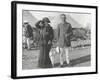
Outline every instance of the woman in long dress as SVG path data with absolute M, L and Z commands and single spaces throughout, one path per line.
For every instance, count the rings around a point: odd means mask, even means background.
M 48 25 L 45 24 L 46 23 L 45 20 L 43 19 L 43 21 L 39 21 L 36 25 L 38 28 L 40 33 L 40 42 L 39 43 L 40 43 L 40 55 L 39 55 L 39 61 L 38 61 L 39 67 L 41 67 L 41 68 L 51 68 L 52 66 L 50 58 L 49 58 L 49 51 L 50 51 L 52 44 L 51 42 L 52 42 L 52 39 L 53 39 L 53 29 L 50 26 L 49 24 Z M 47 22 L 47 23 L 49 23 Z

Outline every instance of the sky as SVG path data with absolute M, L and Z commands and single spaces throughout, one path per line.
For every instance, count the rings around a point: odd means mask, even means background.
M 86 27 L 86 25 L 91 23 L 91 14 L 87 14 L 77 13 L 65 13 L 63 14 L 69 15 L 76 21 L 80 24 L 83 26 L 81 27 Z M 30 11 L 30 13 L 34 16 L 39 20 L 40 20 L 44 17 L 48 17 L 52 19 L 54 19 L 52 18 L 56 16 L 57 17 L 60 17 L 58 16 L 62 13 L 54 12 L 50 12 L 36 11 Z

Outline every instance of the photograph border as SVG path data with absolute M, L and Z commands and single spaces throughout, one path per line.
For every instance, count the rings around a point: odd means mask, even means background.
M 66 76 L 70 75 L 70 76 L 74 75 L 78 75 L 93 74 L 97 74 L 98 72 L 98 51 L 97 53 L 98 49 L 98 7 L 96 6 L 82 5 L 78 5 L 68 4 L 64 4 L 50 3 L 35 2 L 18 1 L 12 1 L 11 4 L 11 78 L 15 79 L 30 78 L 34 78 L 45 77 L 49 77 L 62 76 Z M 94 72 L 87 72 L 77 73 L 73 73 L 65 74 L 67 73 L 61 74 L 55 74 L 45 75 L 41 75 L 33 76 L 35 75 L 29 76 L 20 76 L 22 77 L 17 76 L 17 4 L 26 4 L 31 5 L 29 4 L 34 5 L 38 5 L 53 6 L 68 7 L 72 7 L 87 8 L 92 8 L 96 10 L 96 28 L 95 26 L 96 30 L 95 32 L 96 34 L 96 39 L 95 37 L 96 41 L 96 44 L 95 42 L 96 48 L 95 46 L 96 50 L 96 66 L 95 64 L 96 68 L 96 71 Z

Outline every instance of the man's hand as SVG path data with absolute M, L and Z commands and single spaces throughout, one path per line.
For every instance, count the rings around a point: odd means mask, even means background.
M 65 34 L 65 38 L 69 37 L 68 36 L 68 34 Z
M 72 33 L 67 33 L 69 34 L 65 34 L 65 38 L 69 37 L 71 34 Z

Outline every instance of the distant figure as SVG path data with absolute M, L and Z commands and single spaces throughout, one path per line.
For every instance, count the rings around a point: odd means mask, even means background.
M 33 30 L 31 26 L 31 24 L 30 26 L 28 21 L 25 21 L 24 23 L 25 31 L 25 35 L 26 39 L 27 47 L 30 51 L 31 48 L 30 43 L 31 38 L 32 40 L 33 34 Z
M 69 57 L 68 53 L 69 55 L 69 47 L 71 46 L 71 42 L 70 38 L 72 34 L 72 28 L 71 24 L 66 21 L 66 15 L 65 14 L 61 14 L 60 16 L 61 22 L 62 23 L 58 24 L 58 29 L 57 33 L 58 31 L 57 45 L 59 47 L 60 51 L 60 63 L 61 67 L 63 67 L 64 61 L 64 52 L 66 56 L 66 64 L 69 64 L 70 62 Z
M 51 68 L 52 66 L 49 56 L 49 52 L 51 48 L 52 44 L 53 34 L 53 30 L 51 26 L 49 24 L 50 22 L 48 18 L 42 18 L 44 19 L 36 23 L 36 27 L 37 27 L 40 33 L 40 53 L 39 60 L 38 64 L 39 62 L 39 67 L 44 68 Z

